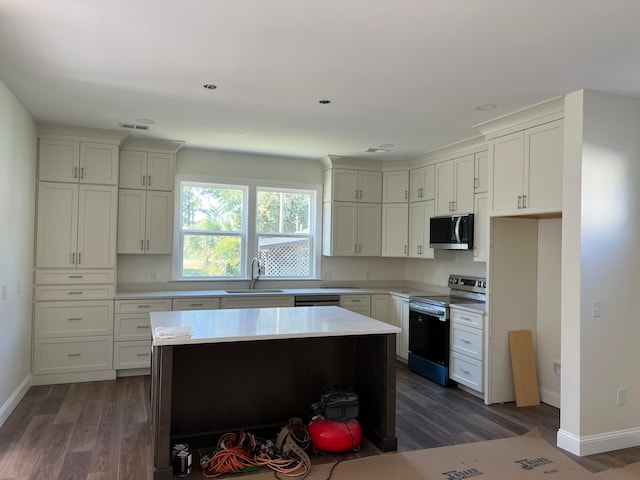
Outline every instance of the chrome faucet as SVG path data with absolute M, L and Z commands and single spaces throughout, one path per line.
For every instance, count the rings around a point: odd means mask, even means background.
M 256 282 L 257 282 L 261 275 L 261 270 L 262 266 L 261 265 L 258 257 L 254 257 L 252 260 L 251 265 L 251 276 L 250 289 L 253 290 Z

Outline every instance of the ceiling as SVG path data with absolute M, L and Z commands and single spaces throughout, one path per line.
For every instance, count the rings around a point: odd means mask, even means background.
M 119 122 L 142 125 L 139 119 L 153 119 L 150 131 L 131 135 L 183 141 L 189 147 L 280 155 L 314 159 L 332 155 L 389 160 L 405 159 L 479 134 L 471 126 L 554 97 L 585 88 L 640 97 L 640 0 L 107 0 L 0 0 L 0 78 L 38 122 L 117 130 Z M 392 144 L 388 153 L 364 153 L 365 148 Z M 495 110 L 475 110 L 481 104 L 496 104 Z M 204 83 L 218 86 L 213 91 L 203 88 Z

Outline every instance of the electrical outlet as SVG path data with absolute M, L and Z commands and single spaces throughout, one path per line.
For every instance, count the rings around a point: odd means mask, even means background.
M 370 272 L 365 272 L 364 275 L 364 280 L 370 280 L 370 276 L 371 276 Z
M 600 317 L 602 312 L 602 304 L 600 300 L 593 300 L 592 303 L 592 317 Z
M 559 362 L 557 361 L 553 361 L 552 364 L 553 374 L 556 376 L 560 377 L 561 375 L 561 366 Z
M 624 388 L 619 388 L 617 391 L 617 406 L 624 406 L 626 403 L 626 389 Z
M 0 288 L 0 297 L 1 301 L 6 301 L 8 297 L 8 288 L 7 284 L 2 284 Z

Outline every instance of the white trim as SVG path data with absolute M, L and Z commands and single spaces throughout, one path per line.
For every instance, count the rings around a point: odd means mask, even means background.
M 558 430 L 557 437 L 557 446 L 573 454 L 580 456 L 585 456 L 627 448 L 640 446 L 640 427 L 581 437 L 562 430 Z
M 561 396 L 559 392 L 546 388 L 540 388 L 540 400 L 544 403 L 560 409 Z
M 136 368 L 134 369 L 120 369 L 116 371 L 116 376 L 119 377 L 140 376 L 145 375 L 150 375 L 150 368 Z
M 16 389 L 9 397 L 5 403 L 0 407 L 0 427 L 4 424 L 14 410 L 25 395 L 32 384 L 32 377 L 30 373 L 20 384 Z

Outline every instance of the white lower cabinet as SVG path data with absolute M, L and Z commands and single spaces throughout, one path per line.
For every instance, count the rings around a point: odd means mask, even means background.
M 392 304 L 390 306 L 390 323 L 395 326 L 399 327 L 401 331 L 396 337 L 396 354 L 399 359 L 405 362 L 408 362 L 409 338 L 409 301 L 406 297 L 395 295 L 391 295 Z
M 357 294 L 359 295 L 340 295 L 340 307 L 344 308 L 353 312 L 361 314 L 367 316 L 371 316 L 371 295 Z
M 151 363 L 151 342 L 152 336 L 150 320 L 150 311 L 172 311 L 172 299 L 133 299 L 131 300 L 115 300 L 113 357 L 114 369 L 119 370 L 142 368 L 149 368 Z
M 173 311 L 192 310 L 205 310 L 216 309 L 220 308 L 220 298 L 210 298 L 206 297 L 198 298 L 193 297 L 189 298 L 173 298 Z
M 34 375 L 66 374 L 82 372 L 112 370 L 113 346 L 113 337 L 109 335 L 101 336 L 65 338 L 52 338 L 34 339 Z
M 372 294 L 371 297 L 371 317 L 375 319 L 386 323 L 390 323 L 390 295 L 386 294 Z
M 483 379 L 484 345 L 484 315 L 479 312 L 472 312 L 452 307 L 451 312 L 450 364 L 449 375 L 451 379 L 480 393 L 484 391 Z

